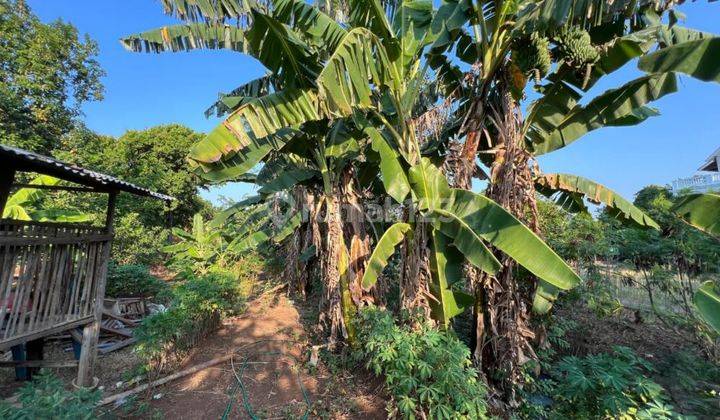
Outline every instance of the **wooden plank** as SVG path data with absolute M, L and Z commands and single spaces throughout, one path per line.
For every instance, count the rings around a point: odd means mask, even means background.
M 104 242 L 112 240 L 112 234 L 92 234 L 92 235 L 58 237 L 39 237 L 35 238 L 31 237 L 0 237 L 0 246 L 21 246 L 44 245 L 64 245 L 97 242 Z
M 15 345 L 46 336 L 54 334 L 86 324 L 93 321 L 93 316 L 87 316 L 79 319 L 66 321 L 44 329 L 40 331 L 29 332 L 25 334 L 0 341 L 0 350 L 6 349 Z
M 117 315 L 112 312 L 105 309 L 103 309 L 103 315 L 120 321 L 127 324 L 134 325 L 132 324 L 137 324 L 141 322 L 140 320 L 136 320 L 125 318 L 121 316 Z
M 29 360 L 25 361 L 0 361 L 0 368 L 5 367 L 34 367 L 57 368 L 62 368 L 77 367 L 78 362 L 74 360 L 66 361 L 33 360 Z
M 98 351 L 102 354 L 106 354 L 121 349 L 130 345 L 134 344 L 137 340 L 137 339 L 133 337 L 119 342 L 109 347 L 103 348 Z
M 120 329 L 113 328 L 104 326 L 100 326 L 101 331 L 110 332 L 110 333 L 126 337 L 133 337 L 133 336 L 132 332 L 120 330 Z

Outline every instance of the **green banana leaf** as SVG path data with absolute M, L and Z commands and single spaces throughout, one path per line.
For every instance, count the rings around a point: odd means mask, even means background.
M 261 244 L 265 243 L 271 239 L 271 232 L 264 230 L 260 230 L 246 237 L 239 237 L 231 242 L 226 249 L 235 253 L 240 254 L 256 248 Z
M 368 28 L 374 34 L 382 38 L 393 38 L 394 36 L 392 29 L 383 6 L 379 0 L 349 0 L 347 4 L 349 11 L 348 21 L 351 27 L 359 28 L 357 27 Z
M 674 205 L 673 210 L 675 213 L 688 223 L 709 234 L 720 237 L 720 195 L 711 193 L 705 194 L 692 194 L 682 197 L 679 202 Z
M 232 112 L 251 99 L 273 93 L 280 81 L 278 77 L 272 74 L 267 75 L 254 79 L 249 82 L 245 83 L 226 94 L 220 94 L 218 100 L 205 111 L 205 116 L 208 118 L 214 115 L 220 117 Z
M 273 150 L 277 151 L 300 133 L 294 129 L 283 129 L 270 136 L 253 140 L 244 145 L 240 144 L 235 137 L 225 126 L 221 125 L 192 147 L 189 156 L 191 164 L 195 165 L 200 176 L 214 182 L 232 181 L 237 179 L 251 170 Z
M 720 82 L 720 36 L 715 38 L 697 39 L 692 41 L 682 42 L 641 57 L 638 63 L 638 68 L 648 73 L 680 72 L 704 81 Z
M 677 90 L 676 78 L 673 73 L 651 75 L 639 78 L 628 83 L 619 88 L 609 90 L 591 101 L 586 106 L 576 105 L 557 125 L 553 130 L 544 133 L 536 132 L 537 135 L 529 146 L 536 156 L 559 149 L 566 146 L 593 130 L 607 126 L 626 125 L 631 122 L 627 117 L 634 114 L 637 109 L 649 103 Z
M 342 26 L 329 16 L 321 11 L 318 7 L 311 4 L 303 0 L 276 0 L 273 2 L 274 8 L 272 13 L 275 18 L 284 23 L 292 26 L 295 31 L 302 33 L 310 40 L 313 46 L 326 52 L 331 53 L 335 50 L 342 39 L 347 32 Z
M 173 52 L 188 51 L 199 49 L 228 49 L 240 52 L 248 52 L 244 29 L 220 23 L 216 24 L 194 23 L 192 24 L 182 24 L 167 26 L 121 38 L 121 44 L 130 51 L 137 52 L 149 52 L 156 53 L 169 51 Z
M 247 16 L 251 8 L 260 6 L 255 0 L 243 0 L 242 2 L 235 0 L 161 0 L 165 13 L 176 17 L 182 20 L 198 21 L 203 20 L 211 22 L 217 22 L 226 19 L 235 19 Z
M 577 204 L 583 207 L 578 209 L 587 213 L 587 209 L 582 202 L 582 198 L 578 201 L 574 196 L 578 195 L 583 196 L 596 205 L 604 204 L 610 208 L 616 216 L 625 221 L 633 222 L 640 227 L 649 227 L 660 230 L 658 224 L 638 208 L 615 192 L 602 185 L 588 179 L 579 176 L 566 174 L 544 174 L 535 179 L 536 188 L 546 196 L 558 195 L 556 202 L 566 209 L 572 211 L 573 207 L 569 208 L 562 203 L 568 203 L 573 206 Z
M 429 285 L 429 290 L 433 298 L 429 300 L 432 317 L 441 324 L 442 328 L 448 328 L 450 324 L 450 319 L 462 313 L 465 308 L 472 307 L 474 301 L 473 297 L 462 292 L 453 290 L 452 285 L 462 281 L 463 264 L 464 260 L 463 255 L 451 244 L 451 240 L 434 228 L 431 232 L 430 267 L 432 280 Z
M 305 181 L 312 178 L 317 175 L 317 171 L 306 169 L 293 169 L 281 172 L 278 176 L 262 186 L 257 192 L 262 195 L 267 195 L 286 190 L 301 182 Z
M 396 88 L 397 78 L 391 75 L 391 65 L 384 47 L 377 36 L 366 28 L 361 27 L 350 30 L 345 36 L 325 65 L 317 80 L 320 102 L 326 105 L 329 116 L 336 117 L 346 117 L 351 115 L 356 109 L 369 108 L 373 105 L 372 96 L 372 86 L 379 88 L 385 87 Z
M 277 229 L 276 233 L 274 234 L 272 238 L 275 243 L 279 243 L 291 235 L 301 224 L 303 219 L 303 214 L 300 212 L 296 212 L 292 217 L 285 221 L 285 223 Z
M 696 292 L 693 299 L 695 306 L 702 317 L 716 332 L 720 333 L 720 294 L 714 282 L 710 281 L 707 281 L 700 286 Z
M 486 246 L 481 238 L 472 226 L 468 225 L 452 208 L 444 208 L 451 198 L 452 192 L 443 174 L 427 158 L 423 158 L 421 163 L 410 169 L 410 181 L 413 187 L 413 191 L 418 202 L 420 210 L 426 210 L 432 219 L 434 228 L 453 240 L 453 246 L 463 253 L 470 263 L 488 273 L 493 274 L 500 268 L 500 263 L 490 250 Z
M 402 241 L 411 229 L 411 225 L 399 222 L 394 224 L 386 230 L 375 246 L 371 256 L 368 261 L 366 269 L 361 282 L 364 289 L 370 289 L 376 283 L 379 276 L 387 265 L 389 259 L 395 251 L 396 246 Z
M 213 228 L 219 227 L 225 224 L 228 219 L 239 212 L 244 210 L 251 206 L 257 205 L 263 201 L 265 197 L 261 195 L 255 195 L 244 199 L 236 203 L 224 210 L 215 215 L 211 221 L 209 222 L 209 226 Z
M 372 149 L 378 153 L 380 157 L 380 170 L 381 176 L 385 190 L 396 202 L 401 203 L 404 201 L 410 191 L 410 185 L 401 163 L 399 154 L 390 146 L 384 136 L 374 127 L 370 126 L 365 128 L 364 133 L 370 137 L 371 141 Z
M 542 293 L 547 291 L 546 284 L 560 290 L 567 290 L 577 285 L 580 281 L 579 276 L 548 246 L 533 232 L 499 205 L 486 197 L 466 190 L 453 189 L 450 197 L 442 208 L 435 211 L 442 216 L 457 218 L 477 235 L 509 256 L 541 280 L 539 289 Z

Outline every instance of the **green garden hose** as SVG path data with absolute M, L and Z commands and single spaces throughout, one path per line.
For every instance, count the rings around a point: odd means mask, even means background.
M 251 356 L 244 357 L 239 374 L 236 370 L 232 358 L 231 363 L 236 382 L 230 393 L 230 400 L 222 416 L 222 420 L 227 420 L 236 399 L 237 392 L 239 389 L 242 393 L 243 405 L 246 412 L 251 419 L 256 420 L 261 420 L 255 413 L 249 401 L 249 397 L 242 378 L 246 367 Z M 306 389 L 303 384 L 299 368 L 297 371 L 297 380 L 307 407 L 301 419 L 306 420 L 308 419 L 312 404 Z M 275 352 L 265 352 L 254 356 L 278 356 L 290 358 L 294 360 L 297 366 L 301 362 L 294 356 L 286 354 L 282 352 L 277 351 Z M 293 340 L 262 340 L 252 344 L 255 344 L 266 341 L 297 342 Z M 274 361 L 281 361 L 279 357 Z

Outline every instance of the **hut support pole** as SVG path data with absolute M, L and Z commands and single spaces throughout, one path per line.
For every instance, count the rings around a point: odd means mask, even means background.
M 1 217 L 8 199 L 10 195 L 11 187 L 12 187 L 15 175 L 15 169 L 11 167 L 7 167 L 5 168 L 0 168 L 0 217 Z
M 104 299 L 108 264 L 110 256 L 111 240 L 107 240 L 104 245 L 103 252 L 101 257 L 100 268 L 96 282 L 95 307 L 95 316 L 94 321 L 83 328 L 80 358 L 78 365 L 78 371 L 77 384 L 81 386 L 91 386 L 93 382 L 93 377 L 94 367 L 97 356 L 97 347 L 104 305 Z M 108 202 L 106 222 L 106 229 L 108 233 L 113 233 L 113 218 L 117 192 L 111 192 L 108 198 Z

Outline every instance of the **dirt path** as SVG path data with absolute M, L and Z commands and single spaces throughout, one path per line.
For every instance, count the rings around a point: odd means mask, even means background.
M 152 395 L 163 394 L 158 400 L 150 399 L 150 413 L 159 412 L 167 419 L 221 419 L 225 413 L 231 419 L 251 418 L 248 409 L 258 417 L 266 419 L 301 418 L 308 408 L 303 386 L 310 402 L 309 418 L 356 418 L 360 419 L 385 418 L 384 405 L 377 382 L 364 378 L 347 377 L 347 372 L 340 371 L 339 376 L 331 374 L 322 362 L 315 368 L 307 365 L 309 350 L 306 331 L 300 321 L 300 314 L 292 302 L 282 295 L 253 302 L 243 316 L 226 320 L 220 330 L 199 344 L 180 370 L 226 354 L 238 349 L 238 356 L 232 362 L 215 366 L 178 380 L 166 386 L 154 389 Z M 246 402 L 235 375 L 240 376 L 247 392 Z

